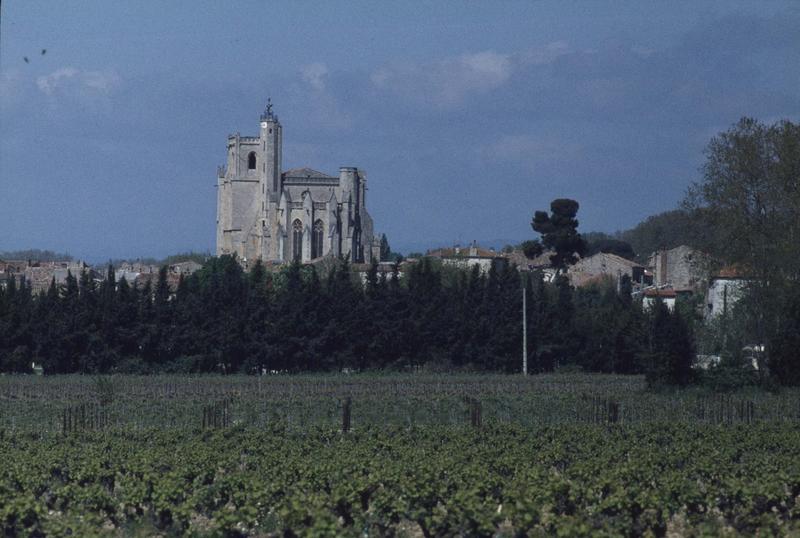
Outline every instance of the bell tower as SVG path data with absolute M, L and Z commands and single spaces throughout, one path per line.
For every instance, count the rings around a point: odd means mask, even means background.
M 282 127 L 277 116 L 272 110 L 273 106 L 269 98 L 267 105 L 260 117 L 260 136 L 264 158 L 263 163 L 263 176 L 267 201 L 277 201 L 280 195 L 281 187 L 282 133 Z

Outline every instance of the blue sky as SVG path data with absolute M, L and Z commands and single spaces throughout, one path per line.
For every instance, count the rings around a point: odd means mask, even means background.
M 520 240 L 531 237 L 530 216 L 558 196 L 578 199 L 582 231 L 611 231 L 631 227 L 648 215 L 675 207 L 698 172 L 707 140 L 745 115 L 769 121 L 800 118 L 800 7 L 797 2 L 305 2 L 3 2 L 0 32 L 0 249 L 48 248 L 91 259 L 164 255 L 185 250 L 214 250 L 216 166 L 224 162 L 227 134 L 257 135 L 259 115 L 269 95 L 284 126 L 284 167 L 306 166 L 333 173 L 342 165 L 366 169 L 369 180 L 368 205 L 378 228 L 400 250 L 473 241 Z

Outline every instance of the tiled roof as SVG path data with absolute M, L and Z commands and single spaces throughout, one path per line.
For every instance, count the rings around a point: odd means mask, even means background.
M 674 298 L 678 295 L 675 290 L 670 288 L 664 289 L 657 289 L 651 288 L 643 291 L 643 295 L 646 297 L 653 297 Z
M 714 274 L 712 276 L 713 279 L 729 279 L 746 278 L 747 274 L 745 270 L 738 266 L 727 266 L 720 269 Z
M 598 256 L 605 258 L 606 260 L 615 262 L 620 264 L 627 265 L 631 267 L 642 267 L 641 264 L 612 253 L 599 252 L 591 256 L 588 256 L 582 259 L 589 259 Z

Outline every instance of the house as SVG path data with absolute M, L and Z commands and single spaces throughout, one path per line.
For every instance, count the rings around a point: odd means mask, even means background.
M 192 260 L 187 260 L 189 261 L 180 262 L 169 265 L 169 271 L 174 274 L 188 276 L 201 269 L 203 265 L 197 262 Z
M 609 278 L 618 286 L 623 276 L 628 276 L 633 283 L 643 286 L 645 282 L 645 269 L 642 265 L 614 254 L 601 252 L 581 259 L 575 264 L 569 268 L 567 275 L 572 285 L 576 287 L 582 287 L 603 278 Z
M 27 264 L 25 261 L 13 260 L 0 260 L 0 289 L 4 289 L 7 288 L 11 280 L 15 280 L 16 287 L 20 285 L 24 276 L 24 270 Z
M 80 261 L 52 261 L 48 262 L 31 262 L 26 265 L 24 272 L 25 279 L 30 285 L 33 293 L 37 293 L 48 290 L 53 280 L 57 286 L 62 286 L 66 284 L 67 276 L 70 275 L 77 279 L 85 271 L 88 273 L 90 278 L 96 281 L 100 281 L 100 275 L 94 271 L 92 267 L 84 262 Z
M 137 281 L 140 275 L 154 275 L 152 278 L 156 277 L 159 271 L 159 267 L 155 265 L 147 264 L 138 261 L 136 262 L 123 262 L 115 271 L 115 277 L 118 284 L 123 278 L 131 286 L 143 285 L 143 280 L 139 280 L 137 285 Z M 143 277 L 147 279 L 151 277 Z M 153 284 L 156 282 L 153 279 Z
M 377 264 L 377 275 L 379 280 L 385 278 L 387 282 L 392 278 L 395 268 L 395 262 L 384 261 Z M 366 285 L 368 274 L 372 267 L 372 264 L 351 264 L 351 270 L 358 275 L 362 285 Z M 397 269 L 398 279 L 401 279 L 409 270 L 411 265 L 415 264 L 417 260 L 405 260 L 397 265 Z
M 474 241 L 471 246 L 467 247 L 455 246 L 451 248 L 442 248 L 428 251 L 425 256 L 436 258 L 441 260 L 443 265 L 449 265 L 465 269 L 469 269 L 477 265 L 480 269 L 481 273 L 487 273 L 492 266 L 497 268 L 504 267 L 508 264 L 508 258 L 497 252 L 491 249 L 487 249 L 477 246 Z
M 742 271 L 734 267 L 725 267 L 710 276 L 708 288 L 706 294 L 706 303 L 705 315 L 706 319 L 711 319 L 727 313 L 730 309 L 742 296 L 750 280 Z
M 642 291 L 642 304 L 645 309 L 651 309 L 659 298 L 666 306 L 670 312 L 674 310 L 676 301 L 678 294 L 673 288 L 665 288 L 661 289 L 657 288 L 648 288 Z
M 520 248 L 515 248 L 509 252 L 505 252 L 500 254 L 507 259 L 509 263 L 516 265 L 519 271 L 526 272 L 540 271 L 543 275 L 544 280 L 551 283 L 554 279 L 556 271 L 552 266 L 550 259 L 552 252 L 545 252 L 533 258 L 528 258 Z
M 160 268 L 158 265 L 146 264 L 138 261 L 136 262 L 123 262 L 117 269 L 117 273 L 123 272 L 136 273 L 152 273 L 157 274 Z
M 647 262 L 653 273 L 653 285 L 660 288 L 669 287 L 676 289 L 691 289 L 696 291 L 705 287 L 707 280 L 708 268 L 710 260 L 708 255 L 696 249 L 685 245 L 681 245 L 672 249 L 664 249 L 654 252 Z

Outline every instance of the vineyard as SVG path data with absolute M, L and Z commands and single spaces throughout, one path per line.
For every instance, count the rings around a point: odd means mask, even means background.
M 800 400 L 796 391 L 739 393 L 722 396 L 693 390 L 659 393 L 645 392 L 643 380 L 630 376 L 560 375 L 521 377 L 427 374 L 423 375 L 222 377 L 0 377 L 0 519 L 5 536 L 150 536 L 154 535 L 235 536 L 576 536 L 791 535 L 800 533 Z
M 0 377 L 0 429 L 10 432 L 49 434 L 78 429 L 195 429 L 210 425 L 243 426 L 262 429 L 278 424 L 295 433 L 318 427 L 340 427 L 345 400 L 351 399 L 351 422 L 355 429 L 368 427 L 455 426 L 466 424 L 479 405 L 481 420 L 530 427 L 565 424 L 617 423 L 628 424 L 672 422 L 710 424 L 727 424 L 800 421 L 800 389 L 785 389 L 777 393 L 758 391 L 719 395 L 695 388 L 662 393 L 647 391 L 641 376 L 558 374 L 530 376 L 484 375 L 393 375 L 223 376 L 59 376 L 51 377 L 17 376 Z
M 564 535 L 621 536 L 794 534 L 800 532 L 800 434 L 795 426 L 762 424 L 750 426 L 639 425 L 574 425 L 528 429 L 515 426 L 370 428 L 345 434 L 333 429 L 313 429 L 303 435 L 279 429 L 261 430 L 238 428 L 186 431 L 92 432 L 66 436 L 7 435 L 0 442 L 0 515 L 6 536 L 176 535 L 241 536 L 315 535 L 320 536 L 509 536 Z

